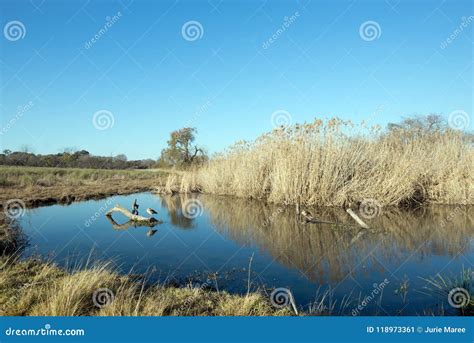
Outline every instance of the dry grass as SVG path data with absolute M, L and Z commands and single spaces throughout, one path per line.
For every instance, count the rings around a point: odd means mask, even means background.
M 144 191 L 149 191 L 164 184 L 168 172 L 163 170 L 156 171 L 122 170 L 108 170 L 61 168 L 19 167 L 13 167 L 1 166 L 0 171 L 0 205 L 10 199 L 20 199 L 28 206 L 34 206 L 51 203 L 64 203 L 95 198 L 101 198 L 116 194 L 127 194 Z
M 65 272 L 52 264 L 31 260 L 21 262 L 2 259 L 0 264 L 0 315 L 17 316 L 21 315 L 34 316 L 249 316 L 292 315 L 288 309 L 275 309 L 262 295 L 255 293 L 245 296 L 233 295 L 223 292 L 214 292 L 190 287 L 178 288 L 160 286 L 144 287 L 143 283 L 115 273 L 106 264 L 92 266 L 85 270 L 76 270 L 71 273 Z M 94 304 L 93 297 L 95 290 L 109 288 L 115 295 L 114 300 L 106 306 L 99 308 Z
M 212 159 L 206 166 L 182 177 L 181 184 L 192 188 L 201 187 L 204 192 L 216 194 L 261 199 L 280 204 L 298 204 L 324 206 L 345 206 L 368 199 L 375 199 L 383 205 L 409 206 L 421 203 L 474 204 L 474 150 L 463 138 L 462 133 L 449 130 L 428 133 L 400 130 L 387 135 L 376 128 L 366 129 L 338 119 L 333 119 L 324 124 L 320 119 L 313 123 L 278 129 L 262 136 L 255 141 L 238 143 L 226 152 Z
M 21 250 L 26 242 L 26 238 L 18 224 L 9 220 L 5 216 L 2 212 L 0 215 L 0 256 L 13 254 Z

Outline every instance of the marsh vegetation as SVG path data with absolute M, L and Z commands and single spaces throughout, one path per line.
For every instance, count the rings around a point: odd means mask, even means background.
M 310 206 L 344 206 L 355 205 L 366 199 L 375 199 L 383 206 L 400 206 L 411 207 L 429 203 L 456 204 L 474 204 L 474 152 L 471 139 L 462 132 L 436 126 L 427 127 L 411 126 L 394 126 L 388 132 L 376 127 L 368 128 L 338 119 L 332 119 L 326 122 L 319 120 L 309 123 L 276 129 L 251 142 L 240 142 L 225 152 L 211 159 L 205 166 L 185 175 L 181 181 L 180 190 L 198 188 L 209 193 L 258 199 L 281 204 L 300 204 Z
M 366 314 L 379 315 L 382 308 L 390 313 L 428 315 L 453 314 L 453 309 L 444 307 L 450 286 L 460 284 L 472 294 L 472 273 L 451 284 L 448 277 L 436 275 L 440 262 L 449 264 L 451 275 L 464 266 L 459 258 L 472 259 L 472 205 L 474 201 L 474 155 L 471 136 L 428 121 L 406 122 L 383 131 L 377 127 L 368 128 L 338 119 L 277 128 L 251 142 L 241 142 L 209 159 L 202 149 L 193 143 L 195 131 L 175 131 L 161 157 L 169 169 L 117 170 L 0 166 L 1 203 L 18 198 L 27 207 L 113 197 L 102 202 L 87 202 L 66 207 L 42 208 L 28 214 L 28 222 L 1 218 L 0 235 L 2 262 L 0 273 L 1 310 L 4 315 L 291 315 L 289 308 L 274 308 L 268 298 L 269 290 L 282 286 L 293 289 L 299 306 L 305 314 L 348 315 L 375 283 L 387 277 L 386 267 L 396 272 L 381 296 L 364 310 Z M 139 226 L 108 222 L 105 215 L 108 206 L 115 206 L 116 196 L 147 191 L 171 195 L 136 195 L 148 201 L 160 201 L 159 225 L 145 234 Z M 371 199 L 381 206 L 367 220 L 369 229 L 360 228 L 343 209 L 356 208 L 367 199 Z M 114 292 L 115 300 L 107 307 L 96 307 L 91 301 L 94 291 L 104 287 Z M 97 249 L 92 262 L 72 268 L 63 262 L 75 254 L 91 254 L 90 237 Z M 65 250 L 79 225 L 84 230 L 84 212 L 91 216 L 88 238 Z M 194 281 L 202 282 L 202 265 L 196 262 L 205 260 L 205 270 L 214 274 L 211 288 L 194 287 Z M 113 255 L 100 256 L 101 244 L 115 243 L 125 230 L 130 238 L 116 245 Z M 203 207 L 198 217 L 185 216 L 182 210 L 190 200 L 197 200 Z M 321 223 L 305 224 L 297 214 L 299 207 L 308 208 Z M 113 261 L 116 256 L 123 256 L 129 271 L 139 260 L 138 273 L 129 274 Z M 35 230 L 47 222 L 54 217 L 58 223 L 73 222 L 73 227 L 47 224 L 39 236 Z M 421 289 L 441 297 L 432 301 L 412 295 Z M 212 242 L 198 259 L 189 259 L 209 238 Z M 170 273 L 163 278 L 147 271 L 149 266 Z M 472 314 L 472 304 L 468 303 L 458 314 Z M 187 144 L 180 144 L 177 134 L 188 133 Z M 158 243 L 167 244 L 164 250 L 155 249 Z M 51 238 L 46 245 L 41 239 L 43 234 Z M 347 279 L 356 280 L 358 287 L 348 284 Z M 133 201 L 127 197 L 123 204 L 127 206 Z M 59 246 L 64 255 L 54 255 Z M 246 270 L 250 255 L 253 266 Z M 229 269 L 219 275 L 221 265 Z M 230 255 L 236 260 L 227 266 Z M 424 263 L 428 259 L 434 263 L 428 267 Z M 132 248 L 137 241 L 142 247 Z M 53 262 L 44 258 L 53 256 Z
M 26 206 L 33 207 L 43 204 L 66 203 L 89 199 L 99 199 L 111 195 L 153 190 L 165 182 L 167 174 L 171 171 L 157 170 L 149 170 L 145 171 L 131 170 L 78 169 L 74 168 L 56 168 L 34 167 L 0 166 L 0 201 L 3 205 L 8 199 L 20 199 Z

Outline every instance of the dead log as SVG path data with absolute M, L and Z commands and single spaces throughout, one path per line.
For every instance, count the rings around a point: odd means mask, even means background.
M 370 227 L 364 222 L 360 218 L 352 209 L 348 208 L 346 211 L 362 228 L 366 229 L 370 229 Z
M 318 219 L 314 217 L 313 216 L 310 212 L 303 210 L 300 214 L 303 218 L 305 223 L 314 224 L 323 224 L 340 225 L 344 225 L 344 224 L 333 222 L 323 221 Z
M 107 218 L 112 218 L 112 213 L 118 212 L 122 214 L 128 218 L 133 222 L 147 225 L 145 224 L 159 223 L 159 221 L 152 217 L 149 217 L 149 218 L 134 214 L 133 213 L 117 204 L 116 206 L 111 209 L 106 213 Z
M 156 220 L 155 222 L 137 222 L 130 220 L 129 219 L 126 223 L 122 224 L 117 223 L 112 217 L 111 215 L 107 215 L 106 217 L 109 222 L 114 230 L 127 230 L 130 228 L 136 228 L 145 226 L 146 227 L 150 227 L 150 229 L 161 223 L 161 222 Z

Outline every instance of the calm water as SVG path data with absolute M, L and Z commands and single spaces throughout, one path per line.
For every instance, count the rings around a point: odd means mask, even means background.
M 98 201 L 88 201 L 65 206 L 58 205 L 29 210 L 20 223 L 30 241 L 23 254 L 24 258 L 38 255 L 52 259 L 62 266 L 83 265 L 86 260 L 112 260 L 120 272 L 137 274 L 146 273 L 151 283 L 156 281 L 181 284 L 211 280 L 212 287 L 242 294 L 247 291 L 249 275 L 252 289 L 269 290 L 282 287 L 291 290 L 298 305 L 307 309 L 316 300 L 321 300 L 325 294 L 323 312 L 330 306 L 333 314 L 350 314 L 367 296 L 372 297 L 376 288 L 380 290 L 373 300 L 368 301 L 358 313 L 368 315 L 407 315 L 435 313 L 443 306 L 446 314 L 456 314 L 444 297 L 423 289 L 430 285 L 425 279 L 440 273 L 448 277 L 460 277 L 462 269 L 471 267 L 474 260 L 474 208 L 439 207 L 407 213 L 385 211 L 379 217 L 367 221 L 375 230 L 362 230 L 354 226 L 337 226 L 329 224 L 305 225 L 296 220 L 293 209 L 226 197 L 201 196 L 197 198 L 202 205 L 202 214 L 193 220 L 183 216 L 182 204 L 189 198 L 180 196 L 162 197 L 147 193 L 135 195 L 114 197 Z M 150 206 L 159 212 L 155 217 L 164 222 L 152 228 L 126 226 L 127 219 L 119 214 L 114 214 L 115 226 L 104 216 L 105 211 L 117 203 L 129 209 L 135 198 L 140 205 L 140 214 L 146 216 L 145 209 Z M 313 214 L 324 221 L 353 224 L 353 220 L 342 210 L 313 210 Z

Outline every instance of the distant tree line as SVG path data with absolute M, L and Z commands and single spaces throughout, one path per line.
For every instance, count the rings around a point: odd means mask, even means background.
M 156 166 L 156 161 L 150 159 L 142 160 L 128 161 L 126 156 L 122 154 L 111 157 L 97 156 L 91 155 L 87 150 L 74 151 L 76 152 L 69 151 L 56 154 L 49 154 L 45 155 L 30 153 L 32 152 L 18 151 L 14 152 L 7 149 L 0 154 L 0 165 L 28 166 L 37 167 L 50 167 L 73 168 L 109 169 L 146 169 Z
M 88 151 L 75 148 L 67 148 L 62 152 L 55 154 L 34 154 L 28 146 L 23 146 L 20 151 L 12 151 L 7 149 L 0 153 L 0 165 L 43 167 L 78 168 L 103 169 L 144 169 L 160 167 L 163 168 L 175 168 L 184 169 L 194 165 L 198 165 L 208 160 L 207 154 L 203 148 L 194 144 L 197 132 L 196 128 L 185 127 L 170 133 L 170 138 L 167 142 L 167 147 L 162 150 L 160 158 L 157 161 L 152 159 L 136 160 L 129 161 L 126 155 L 120 154 L 112 157 L 98 156 L 92 155 Z
M 435 114 L 430 114 L 423 116 L 413 116 L 404 118 L 400 123 L 389 123 L 387 126 L 386 134 L 389 135 L 402 133 L 406 138 L 415 138 L 418 136 L 440 132 L 453 131 L 459 131 L 466 142 L 474 146 L 474 132 L 457 130 L 450 128 L 446 120 L 441 115 Z

